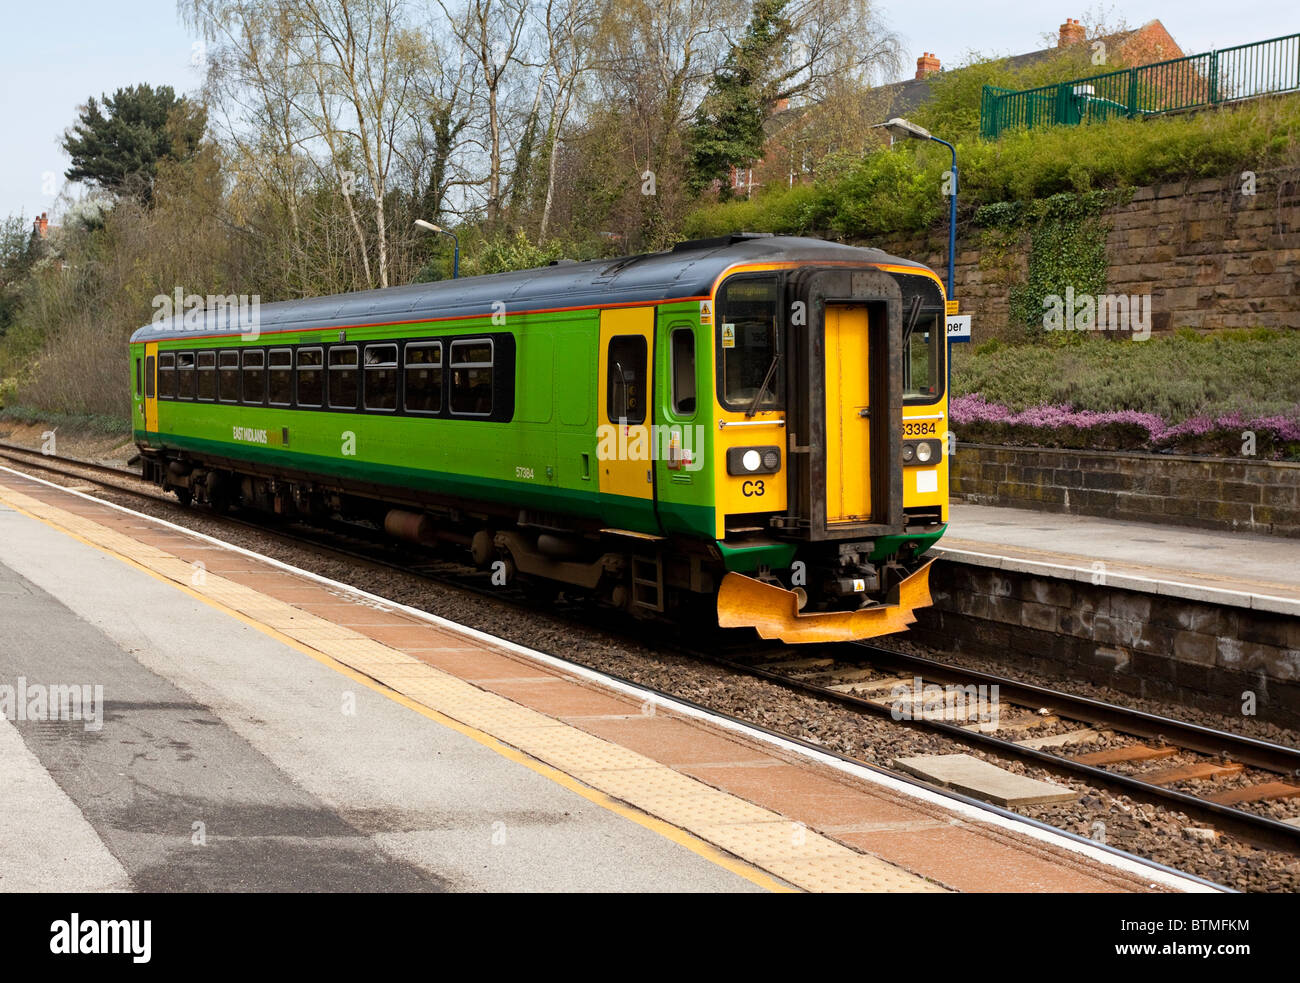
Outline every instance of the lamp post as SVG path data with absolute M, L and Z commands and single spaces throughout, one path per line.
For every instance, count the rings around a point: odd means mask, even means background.
M 929 140 L 943 145 L 949 149 L 952 157 L 952 166 L 951 170 L 952 182 L 950 198 L 948 267 L 947 278 L 947 294 L 950 301 L 953 297 L 955 286 L 955 231 L 957 212 L 958 173 L 955 147 L 950 143 L 934 136 L 926 129 L 908 120 L 896 117 L 872 128 L 885 128 L 894 139 L 916 139 Z
M 421 219 L 416 219 L 413 224 L 419 228 L 430 232 L 437 233 L 449 236 L 453 241 L 454 246 L 453 263 L 453 278 L 458 278 L 459 248 L 458 237 L 453 233 L 434 224 Z

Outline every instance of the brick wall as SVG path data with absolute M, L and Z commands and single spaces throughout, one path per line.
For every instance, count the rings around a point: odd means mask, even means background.
M 1300 329 L 1300 167 L 1257 172 L 1254 195 L 1242 194 L 1243 181 L 1240 172 L 1217 178 L 1169 183 L 1138 189 L 1129 203 L 1106 210 L 1101 217 L 1110 225 L 1107 242 L 1110 265 L 1107 293 L 1152 296 L 1152 331 L 1164 332 L 1187 326 L 1202 329 L 1268 326 Z M 977 343 L 999 334 L 1007 326 L 1009 284 L 1024 280 L 1029 245 L 1004 258 L 981 255 L 981 229 L 959 224 L 955 290 L 963 311 L 973 313 L 973 340 Z M 896 255 L 923 261 L 941 273 L 947 269 L 947 231 L 942 226 L 921 237 L 896 238 L 871 242 Z
M 1092 680 L 1138 695 L 1180 700 L 1229 712 L 1241 712 L 1244 692 L 1254 694 L 1259 717 L 1288 726 L 1300 725 L 1300 618 L 1079 582 L 939 560 L 931 573 L 934 607 L 922 610 L 906 637 L 942 650 L 964 652 L 1006 660 L 1023 660 L 1062 675 Z
M 949 463 L 952 495 L 977 504 L 1008 506 L 1148 522 L 1152 521 L 1214 529 L 1300 537 L 1300 464 L 1102 451 L 959 444 Z

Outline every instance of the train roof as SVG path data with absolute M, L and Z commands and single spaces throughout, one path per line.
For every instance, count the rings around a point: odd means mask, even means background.
M 740 234 L 712 239 L 691 241 L 662 252 L 583 262 L 562 262 L 539 268 L 258 305 L 258 334 L 562 308 L 606 306 L 615 295 L 621 304 L 708 296 L 717 277 L 736 264 L 792 262 L 851 262 L 895 265 L 928 272 L 924 265 L 891 256 L 879 249 L 850 246 L 820 239 L 752 234 Z M 202 327 L 184 324 L 182 314 L 149 323 L 132 334 L 132 342 L 173 340 L 185 335 L 232 335 L 249 329 L 239 325 L 237 310 L 209 313 Z

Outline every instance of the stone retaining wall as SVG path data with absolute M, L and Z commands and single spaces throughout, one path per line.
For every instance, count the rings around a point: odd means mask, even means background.
M 1300 726 L 1300 618 L 1173 597 L 939 560 L 931 574 L 935 606 L 922 611 L 906 637 L 937 649 L 1031 662 L 1052 672 L 1099 682 L 1136 695 L 1178 700 L 1227 712 L 1240 712 L 1252 697 L 1258 717 L 1291 727 Z
M 970 502 L 1141 521 L 1189 525 L 1204 528 L 1300 537 L 1300 464 L 1156 454 L 960 444 L 950 460 L 951 494 Z

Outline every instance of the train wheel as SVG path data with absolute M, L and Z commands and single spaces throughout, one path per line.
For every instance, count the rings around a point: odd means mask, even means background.
M 172 490 L 175 494 L 179 503 L 183 506 L 189 507 L 193 500 L 193 493 L 191 489 L 182 487 L 174 487 Z

